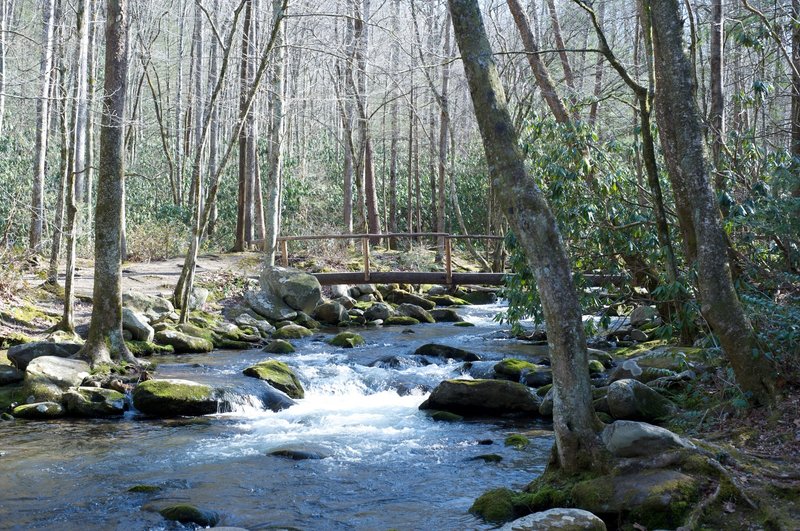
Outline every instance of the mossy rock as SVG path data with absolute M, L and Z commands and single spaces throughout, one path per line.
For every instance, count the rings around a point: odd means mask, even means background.
M 588 367 L 590 374 L 599 374 L 605 371 L 605 367 L 600 361 L 596 360 L 589 360 Z
M 446 411 L 435 411 L 430 415 L 431 419 L 437 421 L 452 422 L 456 422 L 463 421 L 464 417 L 460 415 Z
M 426 298 L 434 303 L 438 306 L 448 307 L 451 306 L 462 306 L 471 305 L 468 301 L 454 296 L 444 294 L 446 295 L 428 295 Z
M 410 317 L 404 316 L 394 315 L 385 320 L 383 324 L 385 326 L 402 325 L 400 326 L 416 325 L 420 323 L 417 319 Z
M 365 341 L 361 335 L 353 332 L 346 331 L 339 333 L 328 341 L 331 345 L 344 348 L 355 348 L 353 347 L 364 345 Z
M 526 448 L 530 443 L 528 438 L 521 434 L 512 434 L 505 438 L 504 442 L 505 446 L 513 447 L 520 450 Z
M 553 384 L 548 384 L 541 387 L 536 390 L 536 394 L 541 397 L 544 397 L 553 386 Z
M 629 347 L 618 349 L 613 352 L 614 357 L 628 359 L 640 355 L 644 353 L 666 345 L 668 344 L 667 340 L 655 340 L 642 343 Z
M 247 368 L 243 372 L 244 375 L 257 378 L 265 381 L 277 389 L 285 393 L 292 398 L 299 399 L 304 398 L 304 390 L 298 378 L 289 366 L 282 362 L 275 360 L 267 360 Z
M 125 408 L 125 395 L 117 391 L 109 389 L 88 387 L 78 387 L 67 391 L 63 396 L 62 400 L 67 412 L 71 415 L 93 418 L 100 417 L 104 417 L 119 416 L 123 415 Z
M 13 409 L 12 414 L 15 418 L 34 420 L 43 420 L 61 417 L 64 415 L 64 410 L 60 404 L 53 402 L 41 402 L 19 405 Z
M 295 347 L 287 341 L 282 339 L 274 339 L 267 344 L 262 350 L 264 352 L 276 354 L 287 354 L 292 353 L 296 351 Z
M 530 416 L 538 414 L 539 404 L 538 398 L 525 386 L 519 383 L 502 380 L 478 380 L 457 379 L 442 381 L 432 392 L 428 399 L 418 407 L 423 410 L 428 409 L 447 411 L 466 416 L 505 415 L 521 415 Z
M 161 487 L 153 485 L 136 485 L 126 490 L 131 493 L 153 493 L 161 491 L 162 489 Z
M 218 402 L 211 387 L 187 380 L 171 379 L 155 379 L 143 382 L 136 386 L 133 392 L 133 403 L 136 408 L 146 414 L 160 417 L 187 416 L 193 416 L 217 413 Z
M 534 372 L 539 368 L 537 365 L 527 361 L 514 358 L 507 358 L 495 364 L 494 371 L 500 376 L 515 381 L 519 381 L 523 372 Z
M 24 388 L 20 385 L 13 386 L 6 386 L 0 387 L 0 411 L 7 411 L 11 405 L 15 403 L 19 403 L 23 401 L 25 397 Z
M 173 346 L 169 345 L 159 345 L 151 342 L 141 341 L 125 341 L 126 345 L 131 353 L 136 357 L 145 357 L 158 354 L 159 355 L 165 355 L 174 354 L 175 350 Z
M 457 322 L 452 326 L 461 327 L 475 327 L 475 324 L 470 322 L 464 321 L 459 321 L 461 322 Z
M 500 463 L 503 459 L 501 455 L 495 454 L 481 454 L 470 459 L 476 461 L 482 461 L 488 463 Z
M 0 335 L 0 350 L 8 349 L 13 346 L 29 343 L 34 341 L 34 339 L 27 335 L 19 332 L 11 332 Z
M 182 332 L 171 330 L 163 330 L 155 334 L 155 338 L 156 342 L 165 345 L 171 345 L 174 349 L 175 353 L 200 353 L 211 352 L 214 348 L 213 343 L 210 339 L 206 339 Z
M 193 523 L 203 527 L 214 527 L 219 521 L 219 514 L 213 511 L 202 510 L 193 505 L 187 504 L 177 504 L 163 508 L 159 512 L 165 519 L 187 524 Z
M 289 324 L 278 329 L 273 335 L 273 339 L 282 339 L 286 340 L 291 339 L 301 339 L 313 335 L 312 331 L 300 325 L 294 324 Z
M 505 488 L 496 488 L 488 491 L 478 497 L 469 509 L 469 512 L 479 517 L 488 522 L 500 524 L 514 519 L 515 515 L 515 509 L 512 501 L 516 494 L 512 490 Z

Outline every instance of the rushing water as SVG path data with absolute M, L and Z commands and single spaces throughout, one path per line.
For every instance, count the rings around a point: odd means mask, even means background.
M 476 421 L 445 423 L 433 421 L 417 408 L 438 381 L 462 375 L 461 362 L 422 365 L 410 354 L 423 343 L 438 342 L 469 349 L 489 359 L 531 354 L 535 351 L 512 340 L 500 339 L 491 318 L 499 307 L 485 306 L 458 310 L 477 326 L 459 329 L 449 324 L 419 325 L 406 334 L 398 327 L 360 331 L 368 345 L 354 349 L 337 349 L 321 341 L 320 335 L 297 342 L 297 353 L 277 357 L 294 368 L 306 389 L 306 398 L 280 412 L 265 411 L 256 397 L 263 382 L 242 376 L 242 369 L 269 356 L 257 350 L 159 358 L 157 377 L 184 378 L 231 389 L 233 412 L 192 419 L 153 420 L 129 412 L 123 420 L 72 420 L 4 423 L 0 425 L 0 529 L 184 529 L 182 525 L 163 521 L 156 511 L 166 504 L 184 502 L 221 513 L 221 525 L 245 527 L 252 530 L 291 527 L 302 529 L 436 530 L 489 528 L 466 512 L 474 499 L 489 487 L 521 487 L 543 470 L 552 441 L 546 425 L 530 421 Z M 285 448 L 310 450 L 325 455 L 325 459 L 297 461 L 267 455 L 270 451 Z M 532 444 L 522 451 L 504 447 L 503 440 L 509 433 L 530 432 Z M 142 484 L 160 486 L 158 493 L 132 495 L 127 488 Z M 501 463 L 488 463 L 474 458 L 489 453 L 502 455 Z M 388 356 L 398 356 L 391 368 L 370 364 Z

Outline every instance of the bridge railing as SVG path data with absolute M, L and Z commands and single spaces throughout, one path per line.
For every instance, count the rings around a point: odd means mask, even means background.
M 497 285 L 502 284 L 504 273 L 453 273 L 452 254 L 452 241 L 462 239 L 491 240 L 503 240 L 504 236 L 486 235 L 458 235 L 435 232 L 417 232 L 411 233 L 361 234 L 334 234 L 278 237 L 278 244 L 280 248 L 282 265 L 289 266 L 288 241 L 336 240 L 361 240 L 363 267 L 362 272 L 320 273 L 314 274 L 322 284 L 334 284 L 388 282 L 455 284 L 486 284 Z M 444 239 L 444 272 L 373 272 L 370 268 L 370 241 L 384 238 L 429 238 Z

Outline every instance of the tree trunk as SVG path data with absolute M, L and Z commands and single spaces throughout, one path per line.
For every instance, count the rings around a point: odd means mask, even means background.
M 717 191 L 722 191 L 724 187 L 724 174 L 721 167 L 721 155 L 725 140 L 724 97 L 723 93 L 724 79 L 724 63 L 723 59 L 724 49 L 724 0 L 713 0 L 712 5 L 711 37 L 710 42 L 710 86 L 711 97 L 709 123 L 712 140 L 712 158 L 714 165 L 715 176 L 714 180 Z
M 450 32 L 451 22 L 448 14 L 445 21 L 443 29 L 444 37 L 443 55 L 446 59 L 442 67 L 442 79 L 440 105 L 440 122 L 438 156 L 438 167 L 436 232 L 446 233 L 446 217 L 445 213 L 446 197 L 446 180 L 448 149 L 448 134 L 450 125 L 449 108 L 449 94 L 450 64 L 448 59 L 451 55 Z M 441 258 L 445 252 L 445 238 L 438 238 L 437 256 Z
M 218 165 L 220 130 L 220 110 L 219 105 L 214 105 L 211 110 L 209 138 L 208 161 L 209 175 L 215 175 Z M 216 38 L 210 38 L 210 55 L 208 73 L 208 86 L 207 93 L 211 93 L 216 85 L 219 66 L 219 44 Z M 214 198 L 211 209 L 211 214 L 207 230 L 207 235 L 214 235 L 216 228 L 216 224 L 218 217 L 218 210 L 216 198 Z M 214 0 L 213 9 L 213 21 L 215 25 L 219 25 L 220 0 Z
M 389 233 L 398 233 L 398 203 L 397 190 L 399 146 L 398 99 L 399 95 L 398 85 L 394 83 L 390 94 L 391 100 L 389 112 L 391 123 L 391 132 L 389 166 L 388 201 L 388 212 L 387 229 Z M 398 72 L 400 48 L 397 36 L 392 42 L 390 54 L 390 68 L 392 72 Z M 399 0 L 392 0 L 392 30 L 395 35 L 399 35 Z M 391 238 L 387 244 L 389 249 L 397 249 L 397 238 Z
M 106 26 L 105 73 L 103 108 L 101 123 L 97 199 L 95 213 L 95 265 L 92 313 L 88 340 L 77 356 L 88 360 L 94 366 L 114 360 L 132 362 L 136 361 L 127 348 L 122 336 L 121 250 L 120 246 L 125 188 L 124 183 L 124 162 L 123 129 L 127 86 L 128 60 L 128 46 L 127 37 L 128 19 L 126 0 L 106 0 L 107 21 Z
M 282 26 L 277 36 L 275 44 L 276 54 L 273 65 L 270 96 L 270 110 L 269 159 L 268 163 L 265 240 L 266 263 L 274 266 L 277 247 L 277 238 L 279 234 L 280 208 L 280 195 L 282 176 L 283 154 L 284 143 L 283 138 L 283 94 L 285 53 L 283 49 L 284 37 L 284 30 Z M 277 17 L 281 4 L 280 0 L 272 0 L 273 12 L 273 17 Z
M 535 277 L 547 325 L 554 381 L 554 425 L 558 463 L 564 472 L 572 473 L 605 468 L 608 453 L 597 434 L 602 425 L 595 415 L 592 404 L 592 389 L 587 368 L 588 360 L 581 314 L 565 248 L 553 214 L 542 192 L 528 175 L 508 109 L 483 23 L 477 0 L 448 0 L 456 36 L 465 70 L 490 172 L 503 210 L 521 243 Z
M 75 118 L 73 171 L 75 175 L 75 189 L 76 201 L 79 205 L 85 202 L 84 189 L 86 166 L 86 136 L 88 124 L 88 69 L 89 27 L 91 4 L 90 0 L 80 0 L 78 4 L 77 20 L 78 24 L 77 32 L 78 46 L 76 60 L 77 70 L 76 87 Z
M 42 8 L 43 22 L 43 41 L 40 65 L 40 90 L 36 105 L 36 133 L 34 153 L 34 173 L 32 193 L 31 223 L 29 235 L 29 249 L 37 253 L 40 249 L 42 241 L 44 216 L 44 187 L 49 126 L 49 96 L 52 66 L 53 62 L 54 6 L 54 0 L 45 0 Z M 3 25 L 7 24 L 5 12 L 3 14 Z M 1 9 L 6 10 L 5 1 Z
M 718 337 L 735 373 L 739 384 L 752 404 L 771 404 L 776 396 L 774 367 L 759 349 L 753 328 L 746 316 L 734 289 L 728 259 L 726 238 L 721 226 L 720 214 L 708 176 L 708 166 L 703 147 L 700 116 L 695 100 L 690 63 L 683 50 L 683 26 L 678 0 L 641 0 L 649 12 L 653 34 L 656 81 L 657 116 L 662 142 L 675 195 L 676 204 L 692 214 L 690 219 L 678 218 L 685 232 L 690 230 L 694 233 L 697 244 L 695 256 L 702 312 Z
M 595 67 L 595 82 L 592 103 L 590 107 L 589 124 L 595 125 L 599 108 L 600 99 L 602 92 L 603 64 L 603 55 L 598 53 L 597 61 Z M 604 2 L 599 2 L 597 14 L 597 22 L 602 30 L 606 3 Z
M 555 5 L 554 0 L 547 0 L 547 4 L 552 24 L 553 33 L 563 71 L 565 82 L 569 90 L 569 100 L 574 103 L 576 97 L 574 76 L 566 50 L 566 47 L 563 39 L 559 20 Z
M 252 6 L 253 0 L 247 0 L 244 17 L 244 27 L 241 48 L 240 79 L 240 94 L 239 99 L 240 113 L 247 112 L 245 116 L 245 125 L 239 133 L 239 143 L 237 213 L 234 245 L 233 250 L 239 252 L 243 251 L 251 238 L 248 230 L 252 217 L 252 204 L 251 171 L 252 163 L 249 159 L 248 152 L 248 137 L 250 133 L 247 104 L 247 97 L 251 76 L 250 48 L 254 35 L 252 34 L 253 22 Z
M 792 70 L 791 124 L 791 143 L 790 150 L 795 159 L 800 161 L 800 0 L 792 0 L 792 62 L 794 66 Z M 798 183 L 792 193 L 793 197 L 800 197 L 800 183 Z

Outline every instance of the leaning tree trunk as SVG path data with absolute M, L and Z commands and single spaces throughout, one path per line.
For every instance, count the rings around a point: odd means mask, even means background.
M 101 121 L 97 197 L 95 212 L 95 265 L 92 313 L 88 340 L 77 356 L 88 360 L 94 366 L 114 360 L 136 361 L 125 345 L 122 334 L 121 259 L 121 234 L 123 214 L 124 180 L 124 146 L 123 129 L 127 87 L 128 59 L 127 31 L 128 23 L 126 0 L 106 0 L 107 19 L 106 24 L 105 72 L 103 110 Z
M 607 452 L 598 435 L 602 424 L 596 417 L 592 404 L 592 389 L 587 368 L 588 358 L 580 308 L 565 248 L 553 214 L 542 192 L 527 173 L 523 156 L 519 149 L 517 133 L 513 126 L 483 23 L 477 0 L 449 0 L 456 39 L 460 49 L 489 168 L 503 211 L 521 243 L 535 277 L 547 325 L 554 380 L 554 425 L 558 463 L 564 472 L 571 473 L 605 468 Z
M 732 366 L 739 384 L 752 404 L 771 404 L 776 396 L 774 367 L 759 349 L 753 327 L 744 312 L 733 285 L 728 258 L 726 238 L 722 228 L 719 209 L 709 180 L 707 159 L 703 147 L 700 116 L 694 97 L 694 90 L 690 63 L 683 50 L 683 26 L 678 0 L 641 0 L 650 14 L 653 37 L 656 84 L 657 117 L 668 168 L 673 185 L 676 205 L 691 213 L 691 219 L 678 218 L 681 225 L 692 224 L 684 232 L 691 230 L 695 236 L 697 244 L 695 256 L 702 312 L 717 336 Z

